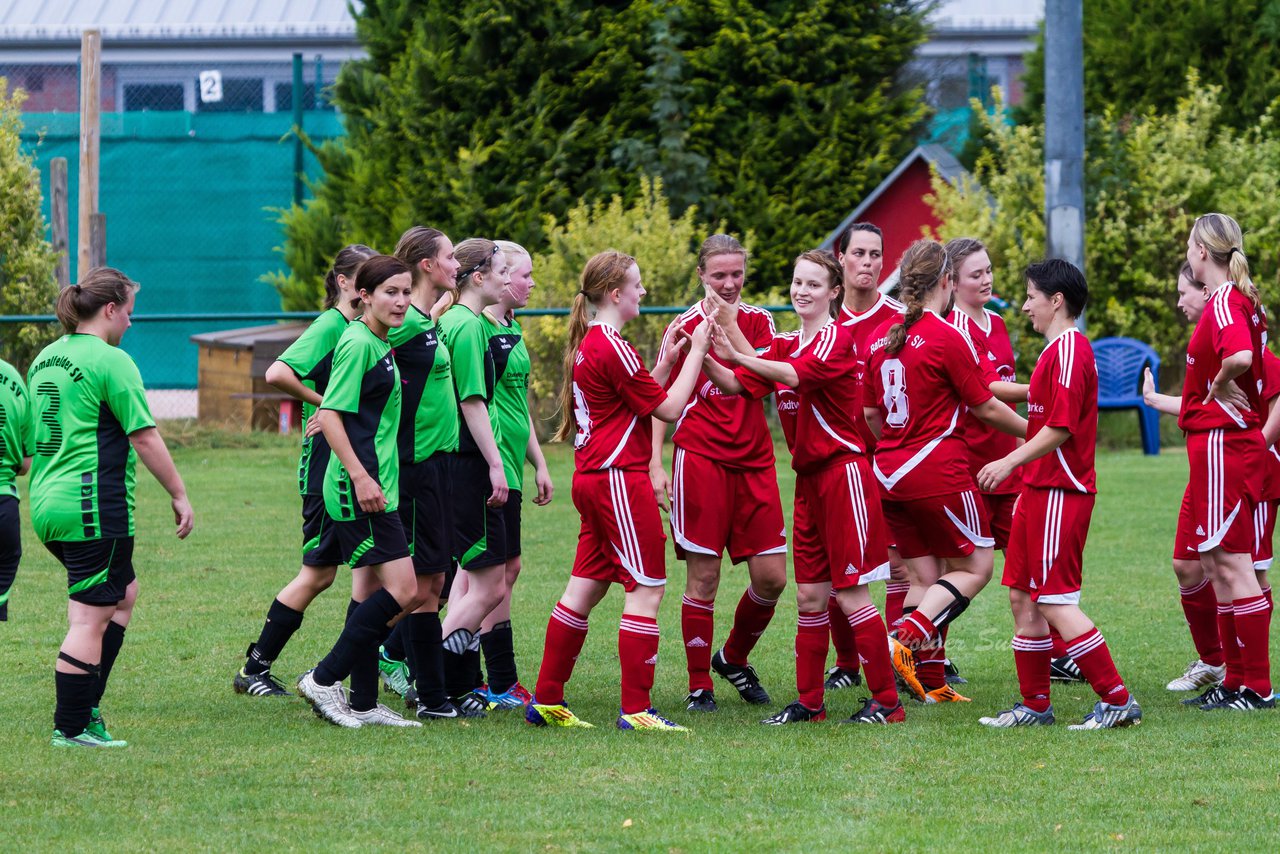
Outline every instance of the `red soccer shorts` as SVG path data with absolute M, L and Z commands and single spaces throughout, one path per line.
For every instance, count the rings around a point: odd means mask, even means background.
M 1261 498 L 1267 466 L 1260 430 L 1214 430 L 1186 434 L 1190 474 L 1188 490 L 1196 549 L 1200 554 L 1219 547 L 1228 553 L 1252 555 L 1255 545 L 1253 513 Z
M 996 549 L 1004 550 L 1008 548 L 1009 539 L 1011 534 L 1014 511 L 1017 503 L 1019 493 L 981 493 L 982 501 L 988 516 L 991 531 Z
M 1195 524 L 1192 517 L 1191 496 L 1191 488 L 1189 484 L 1184 491 L 1184 495 L 1180 506 L 1173 553 L 1173 560 L 1200 561 L 1200 555 L 1196 545 L 1199 541 L 1195 534 Z
M 992 548 L 994 544 L 985 507 L 976 489 L 964 492 L 906 500 L 884 499 L 884 515 L 901 557 L 908 560 L 929 555 L 944 558 L 968 557 L 978 547 Z
M 1042 604 L 1079 604 L 1082 576 L 1082 558 L 1096 495 L 1062 490 L 1026 487 L 1021 494 L 1016 511 L 1002 579 L 1002 585 L 1030 593 L 1034 600 Z
M 579 540 L 572 571 L 573 576 L 600 581 L 620 583 L 628 593 L 638 586 L 660 586 L 666 583 L 665 536 L 657 505 L 647 473 L 642 471 L 610 469 L 601 471 L 575 472 L 571 488 L 573 502 L 581 517 Z
M 884 524 L 875 480 L 865 457 L 857 457 L 854 461 L 833 465 L 816 473 L 797 474 L 793 523 L 793 555 L 795 579 L 798 584 L 831 583 L 836 590 L 888 579 L 889 567 Z
M 758 554 L 786 554 L 786 532 L 775 467 L 752 470 L 731 470 L 706 457 L 677 447 L 673 457 L 672 507 L 670 516 L 677 557 L 683 560 L 688 552 L 719 557 L 727 550 L 733 563 L 737 563 Z
M 1255 544 L 1253 552 L 1253 567 L 1255 571 L 1265 571 L 1269 570 L 1273 561 L 1273 547 L 1272 542 L 1276 524 L 1276 511 L 1280 501 L 1274 500 L 1265 500 L 1258 503 L 1254 512 L 1254 522 Z

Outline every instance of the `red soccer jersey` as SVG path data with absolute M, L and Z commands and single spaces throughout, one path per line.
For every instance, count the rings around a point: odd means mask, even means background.
M 968 335 L 978 354 L 988 384 L 993 381 L 1016 382 L 1012 346 L 1003 318 L 995 312 L 984 309 L 984 322 L 976 321 L 957 307 L 948 317 L 949 322 Z M 988 463 L 1004 457 L 1017 447 L 1017 439 L 985 423 L 967 412 L 963 417 L 960 433 L 967 447 L 970 472 L 974 477 Z M 999 494 L 1011 494 L 1021 490 L 1021 473 L 1016 471 L 994 491 Z
M 968 464 L 968 451 L 957 430 L 966 408 L 980 405 L 993 397 L 982 371 L 976 349 L 966 336 L 932 311 L 928 311 L 908 330 L 905 344 L 895 355 L 885 353 L 886 336 L 893 323 L 883 324 L 874 339 L 867 361 L 864 405 L 879 408 L 883 425 L 873 467 L 887 496 L 900 500 L 958 493 L 976 488 Z
M 875 333 L 884 323 L 901 321 L 905 313 L 905 306 L 900 302 L 882 293 L 875 304 L 865 312 L 855 313 L 842 303 L 838 321 L 852 333 L 857 357 L 857 376 L 860 384 L 866 384 L 865 370 L 866 362 Z M 864 447 L 874 449 L 876 441 L 865 421 L 860 416 L 859 421 Z
M 1023 468 L 1024 484 L 1029 487 L 1061 489 L 1090 494 L 1096 493 L 1096 478 L 1094 464 L 1098 414 L 1098 386 L 1096 365 L 1090 342 L 1073 326 L 1048 344 L 1038 359 L 1030 379 L 1027 440 L 1031 440 L 1044 427 L 1062 428 L 1070 432 L 1070 437 L 1054 452 L 1026 464 Z
M 693 396 L 681 415 L 672 439 L 676 446 L 714 460 L 728 468 L 741 469 L 772 468 L 775 463 L 773 444 L 761 402 L 744 395 L 726 395 L 700 371 Z M 741 303 L 737 312 L 737 325 L 753 348 L 760 352 L 771 345 L 776 330 L 770 312 Z M 673 339 L 671 332 L 679 328 L 691 334 L 707 318 L 701 301 L 671 324 L 663 342 L 664 350 Z M 673 378 L 678 375 L 687 355 L 686 350 L 681 352 L 669 375 Z
M 1178 424 L 1185 432 L 1200 432 L 1220 428 L 1239 430 L 1259 427 L 1265 418 L 1265 406 L 1261 397 L 1264 370 L 1262 352 L 1266 338 L 1266 323 L 1261 311 L 1228 282 L 1214 291 L 1190 339 L 1187 354 L 1187 369 Z M 1219 400 L 1203 403 L 1225 357 L 1247 350 L 1253 354 L 1251 368 L 1234 380 L 1249 400 L 1248 409 L 1240 410 Z
M 1263 386 L 1261 396 L 1265 407 L 1264 412 L 1268 412 L 1274 398 L 1280 394 L 1280 359 L 1267 346 L 1262 349 L 1264 373 Z M 1268 470 L 1263 497 L 1266 501 L 1280 498 L 1280 442 L 1268 448 L 1267 457 Z
M 799 473 L 816 472 L 834 464 L 848 462 L 864 452 L 860 432 L 861 415 L 859 386 L 856 375 L 856 355 L 851 335 L 846 328 L 836 323 L 828 323 L 807 343 L 801 343 L 801 332 L 776 335 L 761 358 L 791 363 L 799 376 L 799 385 L 793 389 L 767 381 L 741 366 L 735 372 L 748 394 L 757 399 L 776 392 L 777 410 L 792 457 L 792 468 Z
M 613 327 L 598 322 L 591 324 L 578 350 L 571 378 L 577 432 L 574 443 L 576 469 L 581 471 L 609 469 L 635 469 L 647 471 L 651 453 L 652 428 L 648 417 L 665 399 L 665 393 L 648 372 L 635 348 Z

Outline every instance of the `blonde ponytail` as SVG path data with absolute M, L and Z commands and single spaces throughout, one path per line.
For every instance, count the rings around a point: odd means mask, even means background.
M 948 256 L 942 245 L 932 240 L 922 239 L 914 242 L 904 254 L 900 263 L 899 296 L 906 307 L 905 322 L 892 325 L 888 333 L 885 350 L 890 355 L 898 353 L 904 345 L 908 330 L 922 317 L 926 300 L 950 272 Z

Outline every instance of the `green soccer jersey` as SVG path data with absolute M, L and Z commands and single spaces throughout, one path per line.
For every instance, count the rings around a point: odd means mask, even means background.
M 365 323 L 356 320 L 345 329 L 334 351 L 332 371 L 321 408 L 341 413 L 345 431 L 357 458 L 368 473 L 377 481 L 386 499 L 385 511 L 391 513 L 397 509 L 399 496 L 398 484 L 399 466 L 397 435 L 401 413 L 402 393 L 400 378 L 388 342 L 376 336 Z M 334 519 L 346 521 L 369 515 L 360 508 L 348 473 L 336 454 L 332 454 L 325 475 L 323 493 L 327 513 Z
M 132 432 L 155 425 L 146 400 L 139 371 L 128 354 L 91 334 L 69 334 L 48 345 L 36 358 L 27 376 L 37 418 L 30 488 L 32 521 L 41 541 L 81 541 L 134 535 L 134 494 L 136 457 L 128 438 Z
M 456 397 L 459 402 L 475 397 L 483 398 L 487 408 L 492 404 L 495 388 L 495 371 L 493 355 L 488 343 L 491 322 L 462 305 L 456 303 L 439 319 L 438 330 L 450 353 Z M 480 454 L 479 449 L 463 417 L 459 417 L 459 453 Z M 494 424 L 495 439 L 501 448 L 501 439 Z
M 317 317 L 294 343 L 278 358 L 291 369 L 303 384 L 323 396 L 327 388 L 332 368 L 334 349 L 348 324 L 346 317 L 337 308 L 330 308 Z M 322 495 L 324 478 L 330 456 L 330 448 L 322 433 L 309 437 L 304 436 L 298 470 L 299 488 L 301 495 Z M 303 409 L 304 422 L 314 414 L 316 407 L 304 402 Z
M 490 335 L 489 344 L 494 361 L 497 384 L 489 414 L 496 435 L 501 437 L 498 446 L 500 451 L 509 488 L 523 490 L 524 461 L 530 434 L 529 411 L 527 393 L 531 363 L 519 323 L 512 317 L 508 324 L 489 322 Z
M 0 496 L 17 496 L 16 478 L 24 458 L 31 455 L 34 449 L 34 427 L 32 402 L 22 377 L 8 362 L 0 360 Z
M 401 464 L 419 463 L 437 452 L 456 452 L 459 446 L 459 412 L 453 386 L 450 354 L 448 348 L 441 345 L 436 325 L 427 314 L 412 305 L 408 309 L 403 326 L 389 330 L 388 337 L 402 379 L 403 401 L 398 440 Z

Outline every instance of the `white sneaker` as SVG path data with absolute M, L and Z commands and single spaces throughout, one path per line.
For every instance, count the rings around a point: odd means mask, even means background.
M 377 725 L 397 727 L 422 727 L 421 723 L 416 720 L 407 719 L 383 704 L 378 703 L 371 709 L 366 711 L 350 710 L 350 715 L 363 725 Z
M 1127 704 L 1119 705 L 1108 704 L 1100 701 L 1095 704 L 1094 710 L 1086 715 L 1082 723 L 1068 726 L 1068 730 L 1091 730 L 1135 726 L 1141 723 L 1142 711 L 1136 700 L 1131 696 Z
M 314 680 L 314 668 L 303 674 L 298 680 L 297 687 L 299 694 L 311 704 L 316 715 L 333 724 L 347 728 L 358 728 L 362 726 L 362 721 L 353 716 L 341 684 L 337 683 L 331 686 L 321 686 Z
M 1182 676 L 1168 683 L 1167 690 L 1179 692 L 1197 690 L 1209 686 L 1221 684 L 1225 675 L 1225 666 L 1210 666 L 1198 659 L 1190 663 Z

